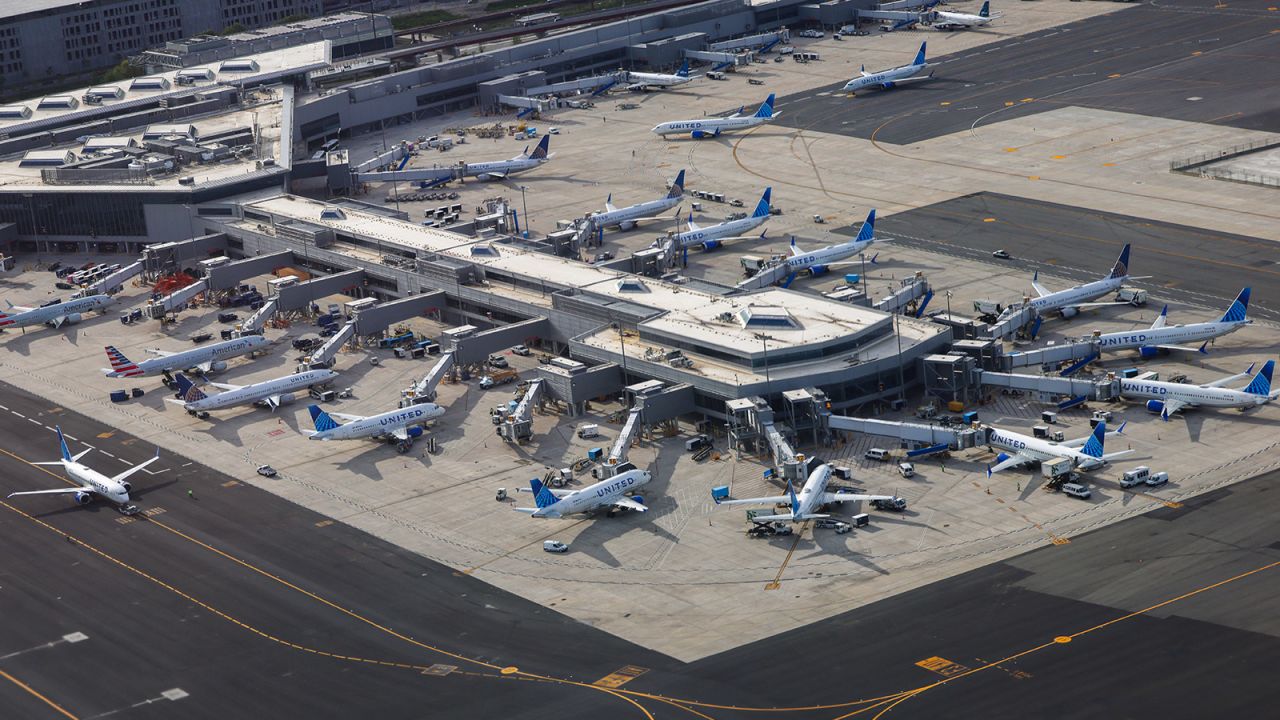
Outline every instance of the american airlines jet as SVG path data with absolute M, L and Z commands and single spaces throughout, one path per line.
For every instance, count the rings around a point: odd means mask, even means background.
M 0 311 L 0 331 L 10 328 L 23 328 L 29 326 L 45 324 L 57 328 L 65 324 L 80 323 L 83 314 L 92 311 L 103 311 L 115 301 L 108 295 L 93 295 L 64 301 L 54 301 L 35 308 L 17 306 L 9 304 L 7 311 Z
M 1154 357 L 1161 351 L 1186 351 L 1203 353 L 1207 351 L 1207 341 L 1236 331 L 1252 322 L 1247 317 L 1248 304 L 1250 299 L 1251 289 L 1247 287 L 1242 289 L 1229 308 L 1219 320 L 1185 325 L 1167 325 L 1167 305 L 1149 329 L 1097 334 L 1099 346 L 1102 352 L 1111 352 L 1128 349 L 1136 349 L 1144 359 Z M 1205 342 L 1199 348 L 1184 346 L 1176 343 L 1198 342 Z
M 1101 279 L 1052 293 L 1038 283 L 1038 270 L 1033 276 L 1032 285 L 1039 297 L 1029 299 L 1029 305 L 1035 309 L 1039 315 L 1043 316 L 1055 310 L 1060 312 L 1063 317 L 1068 318 L 1075 316 L 1081 308 L 1120 304 L 1115 302 L 1089 302 L 1110 293 L 1117 291 L 1127 280 L 1134 279 L 1129 274 L 1130 245 L 1126 244 L 1108 276 Z
M 972 14 L 941 11 L 933 11 L 933 27 L 938 30 L 948 31 L 958 29 L 966 29 L 974 27 L 982 27 L 988 25 L 992 20 L 1001 18 L 1002 14 L 990 15 L 990 1 L 985 0 L 977 15 Z
M 663 136 L 678 134 L 687 134 L 693 139 L 715 138 L 722 133 L 749 129 L 769 123 L 781 114 L 773 110 L 775 95 L 770 94 L 754 115 L 744 116 L 738 113 L 726 118 L 705 118 L 697 120 L 687 120 L 664 122 L 654 127 L 651 132 Z
M 682 250 L 695 246 L 701 246 L 704 251 L 709 251 L 720 247 L 724 242 L 752 237 L 744 234 L 758 227 L 770 218 L 770 206 L 771 188 L 766 188 L 754 211 L 747 217 L 701 228 L 694 223 L 690 214 L 687 231 L 671 236 L 677 250 Z M 661 238 L 653 244 L 659 246 L 666 242 L 667 238 Z
M 872 208 L 855 239 L 849 242 L 828 246 L 812 251 L 802 251 L 796 245 L 793 237 L 790 248 L 792 256 L 786 259 L 786 263 L 792 271 L 792 277 L 799 272 L 807 271 L 815 276 L 825 273 L 831 265 L 841 264 L 848 258 L 857 255 L 878 242 L 886 242 L 877 239 L 874 234 L 875 212 Z
M 224 392 L 208 395 L 199 387 L 195 385 L 184 375 L 180 374 L 175 378 L 179 388 L 179 398 L 165 398 L 166 401 L 181 404 L 188 413 L 195 414 L 251 403 L 260 403 L 274 411 L 282 404 L 293 401 L 294 392 L 303 391 L 312 386 L 332 382 L 339 374 L 327 369 L 302 372 L 244 386 L 210 382 L 211 386 L 224 390 Z
M 544 135 L 532 153 L 528 153 L 528 147 L 519 155 L 509 160 L 474 163 L 463 163 L 463 177 L 477 177 L 481 180 L 502 180 L 510 175 L 533 169 L 547 162 L 554 154 L 548 154 L 550 135 Z
M 852 79 L 843 87 L 843 91 L 851 94 L 863 88 L 873 88 L 886 90 L 908 84 L 922 82 L 933 79 L 933 72 L 926 75 L 918 75 L 929 67 L 926 58 L 926 43 L 922 43 L 912 64 L 889 69 L 874 73 L 868 73 L 863 65 L 860 71 L 860 75 Z
M 607 198 L 605 212 L 591 214 L 587 217 L 595 228 L 617 226 L 623 230 L 629 230 L 642 220 L 662 219 L 655 216 L 679 204 L 683 197 L 685 172 L 682 168 L 674 181 L 667 195 L 660 199 L 637 204 L 622 208 L 616 208 L 611 202 L 611 193 Z
M 1145 406 L 1150 412 L 1159 413 L 1167 423 L 1170 415 L 1187 408 L 1206 407 L 1237 408 L 1243 410 L 1261 406 L 1275 399 L 1279 393 L 1272 390 L 1272 378 L 1275 364 L 1275 360 L 1268 360 L 1247 386 L 1237 390 L 1222 386 L 1249 377 L 1249 371 L 1200 385 L 1140 379 L 1121 379 L 1121 396 L 1127 399 L 1146 400 Z
M 242 337 L 184 351 L 170 352 L 154 349 L 147 352 L 160 356 L 137 363 L 132 362 L 121 352 L 113 346 L 106 346 L 106 352 L 111 363 L 111 368 L 102 370 L 107 377 L 140 377 L 195 369 L 203 373 L 225 370 L 227 360 L 261 350 L 270 343 L 264 336 L 248 335 Z
M 535 518 L 560 518 L 570 514 L 585 513 L 601 509 L 621 509 L 647 513 L 648 509 L 641 496 L 628 496 L 624 493 L 632 492 L 648 483 L 652 477 L 648 470 L 632 469 L 579 490 L 567 491 L 548 488 L 535 478 L 531 482 L 531 492 L 535 495 L 535 508 L 512 508 L 518 512 L 526 513 Z
M 717 505 L 774 505 L 784 503 L 790 504 L 790 512 L 755 516 L 752 521 L 759 522 L 784 521 L 796 522 L 831 517 L 817 511 L 824 505 L 853 501 L 897 500 L 896 496 L 843 493 L 845 492 L 828 492 L 826 489 L 832 475 L 832 467 L 827 464 L 822 464 L 809 475 L 799 494 L 796 494 L 789 481 L 787 485 L 788 495 L 729 500 L 723 500 L 713 497 Z
M 32 464 L 62 466 L 69 479 L 75 482 L 78 486 L 45 490 L 12 492 L 7 497 L 38 495 L 70 494 L 78 505 L 88 504 L 96 496 L 109 500 L 125 512 L 137 512 L 130 503 L 132 486 L 127 479 L 159 459 L 159 448 L 154 457 L 113 476 L 107 476 L 81 463 L 80 459 L 90 452 L 92 448 L 71 456 L 60 426 L 56 426 L 61 454 L 61 460 L 49 462 L 38 462 Z
M 1124 423 L 1113 433 L 1106 432 L 1106 422 L 1098 422 L 1090 436 L 1059 443 L 990 427 L 986 444 L 1012 453 L 1000 453 L 997 457 L 997 464 L 986 469 L 988 475 L 1011 468 L 1057 458 L 1070 458 L 1074 466 L 1082 470 L 1088 470 L 1100 467 L 1114 458 L 1129 454 L 1130 450 L 1108 454 L 1104 453 L 1105 435 L 1123 433 Z
M 377 438 L 396 442 L 398 451 L 406 452 L 412 444 L 414 438 L 421 436 L 424 432 L 421 425 L 444 414 L 446 409 L 432 403 L 419 403 L 406 408 L 393 410 L 372 416 L 362 416 L 327 412 L 315 405 L 310 405 L 308 409 L 316 431 L 304 431 L 313 440 L 327 441 L 332 440 L 350 440 L 366 438 Z M 341 425 L 334 421 L 335 417 L 349 422 Z

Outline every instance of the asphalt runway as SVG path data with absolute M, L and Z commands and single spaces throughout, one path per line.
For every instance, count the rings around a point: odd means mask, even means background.
M 6 557 L 0 576 L 0 702 L 5 718 L 226 718 L 230 717 L 385 718 L 837 718 L 852 712 L 907 718 L 1199 717 L 1246 713 L 1274 699 L 1271 663 L 1280 651 L 1280 623 L 1272 612 L 1280 584 L 1280 554 L 1272 520 L 1280 510 L 1276 473 L 1209 494 L 1180 508 L 1167 508 L 772 638 L 687 665 L 647 651 L 187 461 L 166 447 L 157 473 L 134 476 L 145 516 L 131 521 L 103 505 L 75 506 L 63 497 L 19 497 L 0 502 L 0 538 Z M 0 490 L 57 488 L 61 480 L 27 463 L 55 457 L 54 422 L 72 436 L 73 451 L 95 445 L 85 462 L 110 473 L 151 456 L 151 446 L 17 390 L 0 386 Z M 784 580 L 778 592 L 805 593 L 803 580 Z M 611 674 L 617 689 L 592 685 Z M 731 706 L 776 709 L 744 712 Z
M 1170 299 L 1224 312 L 1244 286 L 1252 287 L 1249 315 L 1263 319 L 1280 321 L 1280 299 L 1274 290 L 1280 286 L 1280 270 L 1273 242 L 1236 235 L 993 193 L 977 193 L 878 219 L 877 232 L 899 244 L 1002 267 L 1025 268 L 1029 280 L 1035 270 L 1055 278 L 1064 277 L 1077 282 L 1093 281 L 1109 273 L 1125 243 L 1132 244 L 1130 272 L 1136 276 L 1153 276 L 1130 283 L 1148 289 L 1157 300 Z M 991 251 L 1003 248 L 1013 256 L 1006 260 L 992 258 Z M 843 227 L 832 232 L 852 236 L 856 227 Z M 1066 289 L 1063 284 L 1051 280 L 1044 283 L 1053 290 Z M 890 254 L 893 244 L 880 250 Z
M 1062 26 L 1015 37 L 954 55 L 947 55 L 949 33 L 922 29 L 911 34 L 928 44 L 930 62 L 936 62 L 934 80 L 885 91 L 867 90 L 850 99 L 842 91 L 843 82 L 779 99 L 780 126 L 866 138 L 903 145 L 1071 105 L 1182 120 L 1269 131 L 1280 125 L 1280 106 L 1275 102 L 1280 78 L 1274 71 L 1274 59 L 1280 56 L 1280 20 L 1270 1 L 1244 0 L 1219 9 L 1209 0 L 1180 0 L 1176 3 L 1152 2 Z M 999 34 L 998 20 L 994 28 L 964 31 Z

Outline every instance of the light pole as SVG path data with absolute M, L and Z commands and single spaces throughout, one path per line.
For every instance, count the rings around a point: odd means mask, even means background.
M 767 402 L 770 392 L 770 387 L 771 383 L 769 366 L 767 354 L 767 341 L 775 339 L 764 333 L 753 333 L 754 337 L 762 341 L 764 352 L 764 366 L 766 378 L 766 384 L 765 393 Z
M 522 198 L 522 215 L 524 223 L 524 238 L 529 239 L 529 221 L 527 209 L 526 192 L 528 186 L 521 185 L 517 187 L 520 190 Z
M 611 327 L 617 331 L 619 336 L 621 360 L 623 375 L 623 382 L 625 388 L 627 370 L 626 365 L 625 342 L 624 340 L 625 334 L 620 322 L 612 322 Z
M 945 293 L 947 300 L 947 312 L 949 321 L 951 317 L 951 306 L 950 302 L 952 297 L 952 291 L 948 290 Z
M 868 304 L 872 303 L 868 293 L 867 285 L 866 262 L 865 253 L 860 253 L 861 265 L 861 276 L 863 287 L 864 301 Z

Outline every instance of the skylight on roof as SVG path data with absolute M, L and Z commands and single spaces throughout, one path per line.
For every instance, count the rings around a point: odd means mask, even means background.
M 764 306 L 750 305 L 738 312 L 738 319 L 744 328 L 797 328 L 797 323 L 788 311 L 780 306 Z

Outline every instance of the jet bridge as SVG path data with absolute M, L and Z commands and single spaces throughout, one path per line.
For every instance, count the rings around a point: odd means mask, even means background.
M 927 280 L 922 273 L 917 272 L 913 277 L 902 280 L 898 289 L 893 291 L 887 296 L 875 302 L 874 307 L 884 312 L 895 313 L 909 306 L 920 298 L 924 298 L 923 302 L 916 303 L 914 315 L 918 318 L 933 295 L 932 291 Z
M 707 46 L 709 51 L 727 51 L 756 48 L 779 42 L 785 43 L 790 41 L 790 33 L 786 28 L 776 32 L 772 32 L 712 43 Z
M 627 462 L 627 456 L 629 448 L 642 429 L 642 408 L 635 407 L 630 410 L 628 417 L 613 446 L 608 457 L 599 469 L 600 479 L 611 477 L 617 473 L 617 468 Z
M 750 63 L 750 54 L 746 53 L 741 53 L 718 51 L 710 51 L 684 50 L 684 56 L 689 59 L 710 62 L 719 65 L 723 65 L 736 66 Z
M 535 379 L 529 383 L 523 396 L 512 413 L 506 416 L 503 422 L 498 428 L 498 433 L 506 442 L 519 443 L 532 437 L 532 411 L 539 398 L 543 384 L 541 379 Z
M 1004 357 L 1004 369 L 1009 370 L 1013 368 L 1037 365 L 1054 365 L 1071 360 L 1075 366 L 1069 372 L 1076 370 L 1099 356 L 1100 350 L 1097 342 L 1085 341 L 1051 346 L 1029 351 L 1008 353 Z
M 323 345 L 309 356 L 304 364 L 310 369 L 323 369 L 332 368 L 338 350 L 355 335 L 357 319 L 353 319 L 342 325 L 336 333 L 328 338 Z
M 1111 400 L 1120 396 L 1120 381 L 1116 379 L 1098 381 L 1049 376 L 1043 376 L 988 372 L 981 372 L 980 377 L 981 385 L 1021 390 L 1034 393 L 1043 398 L 1056 397 L 1081 398 L 1103 401 Z
M 1039 316 L 1035 309 L 1028 304 L 1020 307 L 1012 306 L 1006 309 L 994 325 L 989 327 L 990 339 L 1008 339 L 1014 336 L 1018 330 L 1037 320 Z
M 241 334 L 261 334 L 266 323 L 275 313 L 277 309 L 278 297 L 273 297 L 268 300 L 243 323 L 239 327 Z
M 208 281 L 202 279 L 158 299 L 150 301 L 146 309 L 147 316 L 157 319 L 164 317 L 168 313 L 174 311 L 184 306 L 193 298 L 209 289 Z
M 741 291 L 760 289 L 785 281 L 793 271 L 785 262 L 767 265 L 754 275 L 738 283 L 734 288 Z
M 390 166 L 395 164 L 409 155 L 409 150 L 402 144 L 398 144 L 365 162 L 354 165 L 351 169 L 357 173 L 363 173 L 371 171 L 377 168 Z
M 526 95 L 530 97 L 591 90 L 616 84 L 619 80 L 619 76 L 616 72 L 611 74 L 595 76 L 530 88 L 525 91 Z
M 356 181 L 362 183 L 401 182 L 420 182 L 437 183 L 458 180 L 464 178 L 464 165 L 452 165 L 452 166 L 368 172 L 356 173 Z
M 829 419 L 829 424 L 832 429 L 865 434 L 880 437 L 894 438 L 905 444 L 912 445 L 918 448 L 945 444 L 950 448 L 955 450 L 971 448 L 985 441 L 985 434 L 970 428 L 955 430 L 942 426 L 871 419 L 867 419 L 833 415 Z
M 406 407 L 415 404 L 434 402 L 438 385 L 455 364 L 455 352 L 449 351 L 442 354 L 440 358 L 424 377 L 409 388 L 403 391 L 399 407 Z
M 775 411 L 763 398 L 755 397 L 731 400 L 725 404 L 729 422 L 729 444 L 731 449 L 750 452 L 761 452 L 761 441 L 768 448 L 774 466 L 778 468 L 785 479 L 800 484 L 807 478 L 807 461 L 804 455 L 795 452 L 786 433 L 813 432 L 815 439 L 826 441 L 829 415 L 825 409 L 825 395 L 816 389 L 787 391 L 783 394 L 794 427 L 775 422 Z
M 101 294 L 117 287 L 121 287 L 125 281 L 142 273 L 144 265 L 143 261 L 138 261 L 119 270 L 93 283 L 86 288 L 85 295 Z

